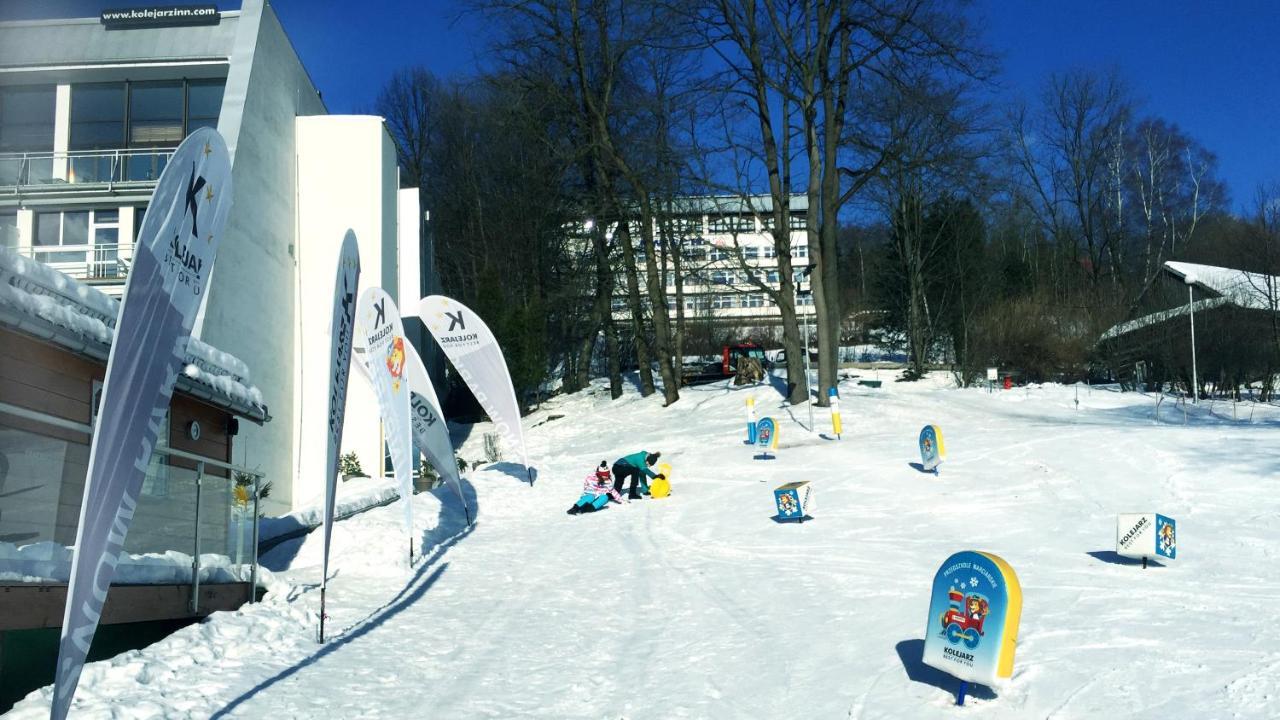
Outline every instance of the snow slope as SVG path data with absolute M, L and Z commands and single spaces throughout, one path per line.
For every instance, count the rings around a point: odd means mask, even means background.
M 997 393 L 954 389 L 938 376 L 914 385 L 887 382 L 880 390 L 843 385 L 844 439 L 838 442 L 806 433 L 804 409 L 778 410 L 778 393 L 768 387 L 736 390 L 722 384 L 687 389 L 672 408 L 633 393 L 613 403 L 600 388 L 551 403 L 525 421 L 540 480 L 530 489 L 518 465 L 501 464 L 472 473 L 467 490 L 479 522 L 466 530 L 452 489 L 414 497 L 425 558 L 409 569 L 398 507 L 379 507 L 337 525 L 329 597 L 331 639 L 315 644 L 320 535 L 287 542 L 262 559 L 281 582 L 263 604 L 216 615 L 142 651 L 88 666 L 75 704 L 75 717 L 928 718 L 1274 718 L 1280 689 L 1280 611 L 1276 611 L 1280 458 L 1274 451 L 1280 415 L 1264 406 L 1248 421 L 1232 422 L 1230 406 L 1160 414 L 1180 424 L 1153 423 L 1154 397 L 1080 388 L 1054 386 Z M 954 708 L 955 679 L 920 664 L 931 580 L 941 561 L 961 548 L 991 551 L 1007 559 L 1021 577 L 1024 605 L 1014 678 L 995 688 L 976 688 L 966 708 Z M 672 498 L 634 503 L 578 518 L 564 515 L 594 464 L 638 449 L 657 450 L 675 467 Z M 1146 570 L 1113 556 L 1117 512 L 1159 511 L 1179 521 L 1179 561 Z M 746 394 L 781 420 L 782 447 L 776 460 L 756 460 L 742 442 Z M 798 478 L 815 482 L 819 506 L 805 525 L 774 523 L 771 489 Z M 938 478 L 914 471 L 916 434 L 927 421 L 943 427 L 949 457 Z M 15 718 L 47 717 L 48 687 L 20 702 Z M 460 454 L 478 458 L 483 428 L 475 428 Z M 830 431 L 825 411 L 816 411 L 820 431 Z

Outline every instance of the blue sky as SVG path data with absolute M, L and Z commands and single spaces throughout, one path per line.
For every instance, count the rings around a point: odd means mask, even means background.
M 1203 2 L 1139 0 L 974 0 L 971 12 L 987 46 L 1002 57 L 1002 71 L 997 79 L 996 98 L 1034 97 L 1049 73 L 1074 68 L 1117 69 L 1140 102 L 1140 111 L 1170 119 L 1218 155 L 1220 176 L 1227 182 L 1235 209 L 1247 209 L 1260 182 L 1280 182 L 1280 4 L 1258 0 Z M 447 0 L 399 1 L 275 0 L 272 4 L 332 112 L 368 112 L 384 79 L 399 66 L 422 64 L 440 76 L 472 73 L 482 61 L 486 43 L 482 21 L 458 13 L 464 4 Z M 101 7 L 144 6 L 148 0 L 0 0 L 0 18 L 94 16 Z M 240 0 L 218 0 L 223 9 L 237 8 Z

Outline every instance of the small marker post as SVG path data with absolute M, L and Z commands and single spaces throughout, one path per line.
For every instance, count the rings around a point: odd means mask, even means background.
M 961 680 L 957 698 L 957 706 L 964 706 L 965 698 L 968 688 L 968 681 Z
M 1142 567 L 1144 570 L 1147 569 L 1148 561 L 1146 556 L 1145 555 L 1142 559 Z
M 409 539 L 409 566 L 412 567 L 414 562 L 414 547 L 412 535 Z

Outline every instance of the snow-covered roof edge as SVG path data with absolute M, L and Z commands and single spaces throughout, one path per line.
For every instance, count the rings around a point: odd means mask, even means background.
M 114 338 L 119 306 L 118 301 L 39 262 L 22 256 L 7 248 L 0 248 L 0 311 L 0 322 L 26 334 L 53 341 L 69 349 L 105 362 Z M 257 422 L 265 422 L 269 416 L 261 391 L 248 382 L 249 368 L 240 359 L 193 338 L 186 353 L 184 376 L 179 378 L 178 387 L 189 394 L 211 401 Z
M 1204 290 L 1221 296 L 1233 304 L 1246 309 L 1275 310 L 1280 303 L 1280 277 L 1221 267 L 1191 263 L 1168 261 L 1163 265 L 1167 271 L 1185 281 L 1189 278 L 1191 283 Z
M 1218 296 L 1199 300 L 1189 305 L 1184 304 L 1115 325 L 1100 336 L 1101 342 L 1178 317 L 1189 314 L 1192 308 L 1201 311 L 1232 304 L 1245 309 L 1275 311 L 1280 308 L 1280 277 L 1221 267 L 1172 261 L 1166 261 L 1164 265 L 1165 270 L 1184 281 L 1188 281 L 1203 291 L 1213 293 Z

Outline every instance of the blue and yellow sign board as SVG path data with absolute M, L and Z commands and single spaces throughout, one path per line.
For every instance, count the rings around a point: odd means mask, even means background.
M 919 447 L 922 460 L 922 469 L 927 472 L 931 471 L 936 473 L 938 467 L 945 458 L 945 446 L 942 433 L 939 427 L 935 425 L 926 425 L 921 431 L 919 437 Z
M 756 425 L 756 445 L 763 450 L 776 450 L 778 446 L 779 434 L 779 430 L 774 419 L 770 417 L 760 418 Z
M 799 520 L 801 523 L 814 506 L 814 498 L 811 484 L 807 481 L 798 481 L 785 484 L 776 488 L 774 492 L 778 520 Z
M 987 552 L 963 551 L 948 557 L 934 577 L 922 662 L 963 680 L 990 685 L 998 678 L 1009 678 L 1012 673 L 1022 602 L 1020 584 L 1011 566 L 998 556 Z

